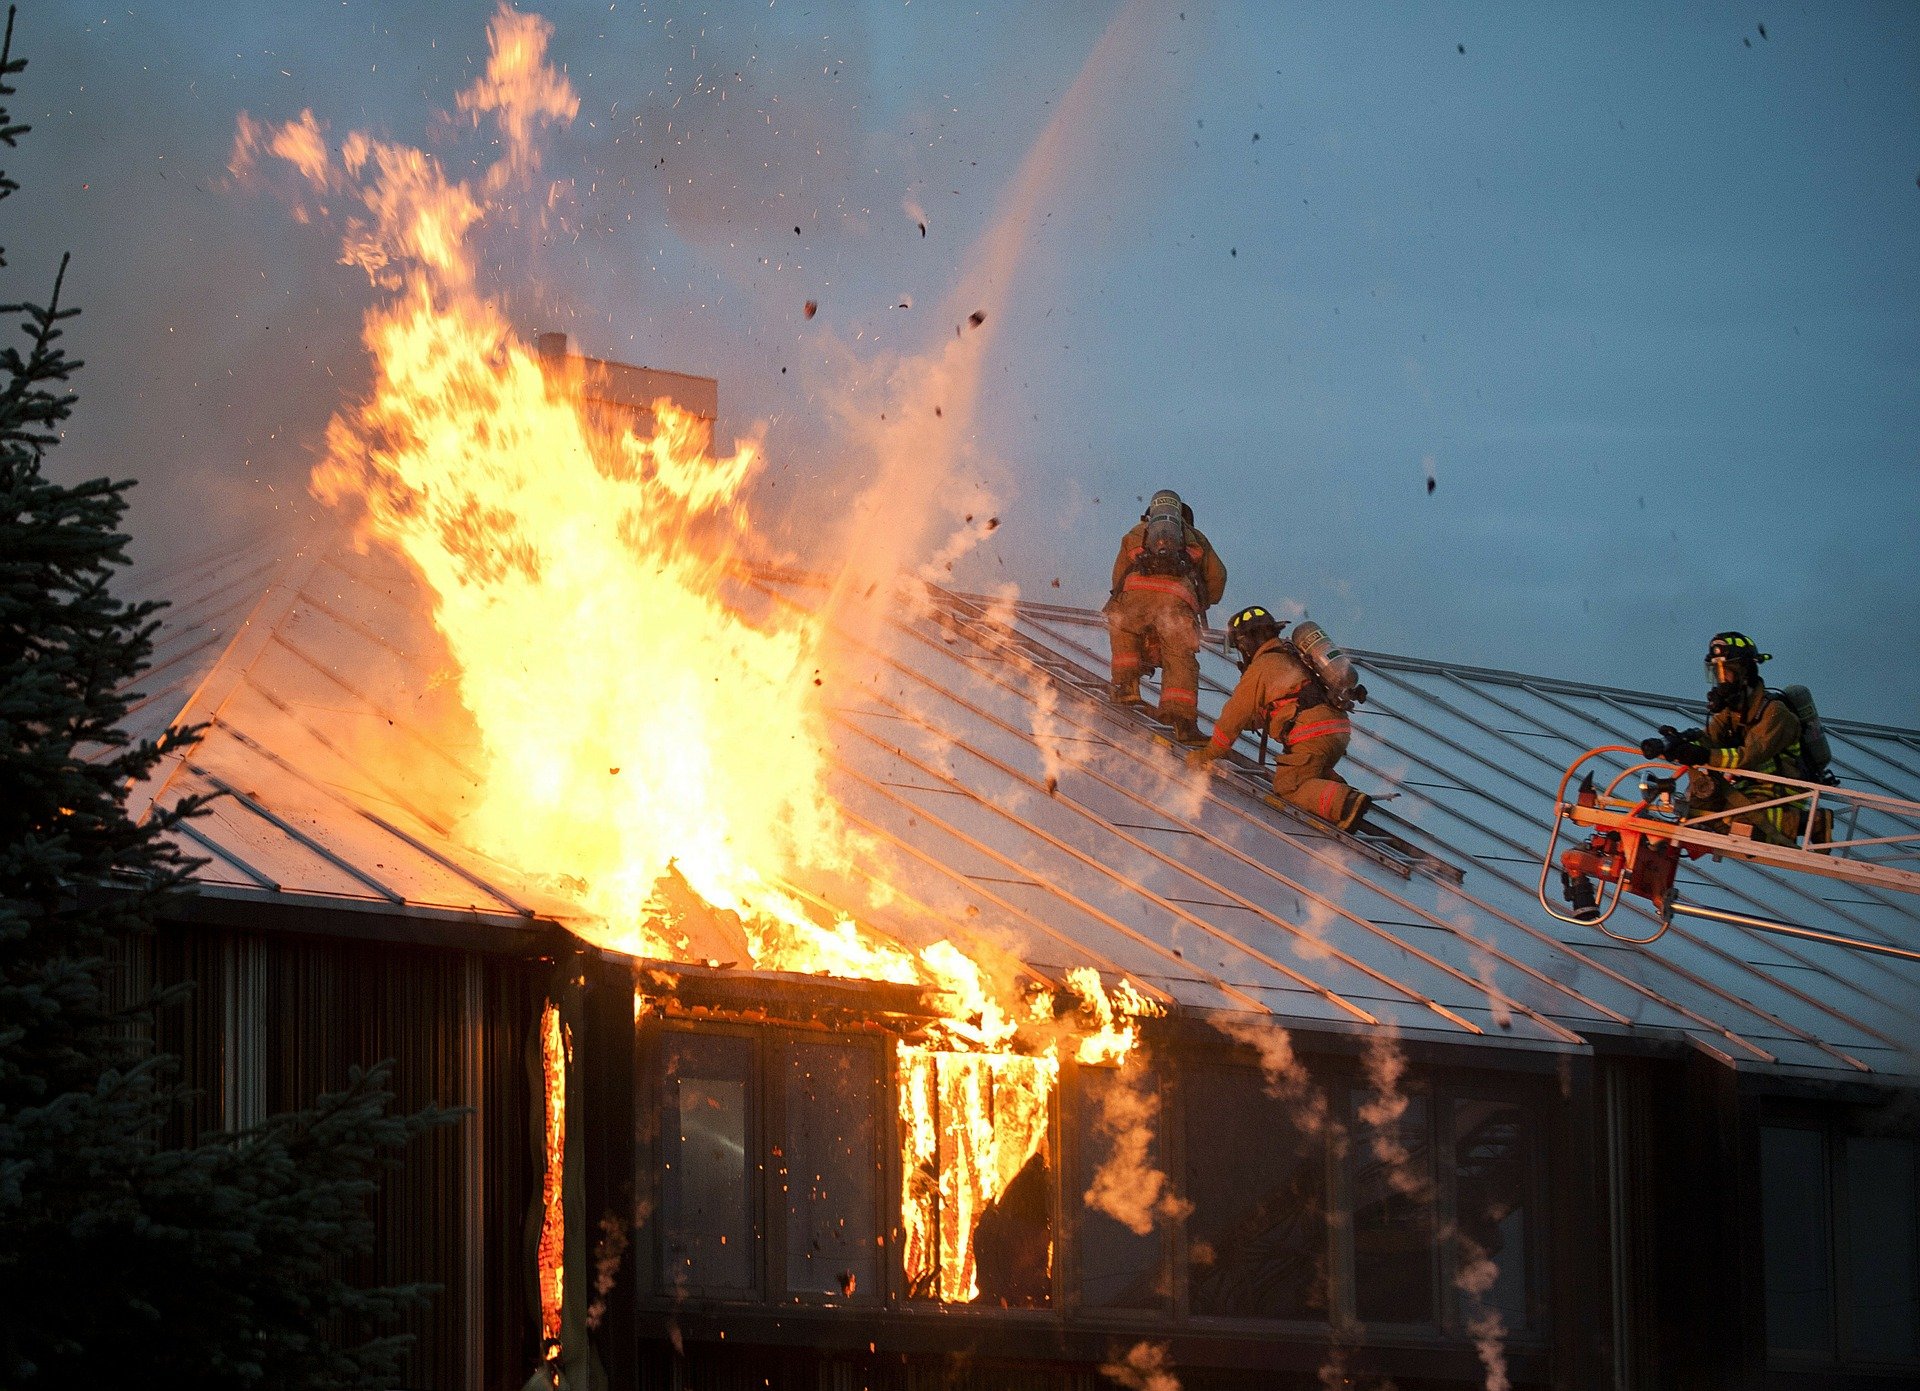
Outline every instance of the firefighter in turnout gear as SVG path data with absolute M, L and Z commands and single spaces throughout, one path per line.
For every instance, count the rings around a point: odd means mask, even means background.
M 1762 684 L 1758 665 L 1771 659 L 1745 635 L 1728 630 L 1711 638 L 1704 664 L 1712 685 L 1707 698 L 1709 716 L 1705 729 L 1679 731 L 1669 726 L 1642 744 L 1643 754 L 1692 765 L 1687 798 L 1692 815 L 1721 811 L 1772 800 L 1790 790 L 1764 783 L 1744 784 L 1711 771 L 1742 769 L 1800 779 L 1808 774 L 1801 757 L 1802 722 L 1785 700 Z M 1729 832 L 1738 833 L 1737 826 L 1751 827 L 1751 834 L 1772 844 L 1793 845 L 1801 829 L 1802 813 L 1795 805 L 1766 807 L 1730 818 Z
M 1192 525 L 1192 510 L 1171 490 L 1156 491 L 1139 523 L 1123 539 L 1112 572 L 1112 593 L 1104 610 L 1110 631 L 1112 697 L 1117 704 L 1138 704 L 1141 675 L 1158 665 L 1163 671 L 1158 714 L 1181 742 L 1197 742 L 1198 655 L 1205 611 L 1223 596 L 1227 570 L 1205 535 Z
M 1276 796 L 1348 831 L 1355 827 L 1372 801 L 1349 785 L 1334 769 L 1350 743 L 1351 722 L 1320 680 L 1281 634 L 1282 624 L 1265 609 L 1254 605 L 1233 615 L 1227 631 L 1242 670 L 1242 677 L 1221 711 L 1208 744 L 1189 753 L 1189 762 L 1203 767 L 1225 756 L 1242 730 L 1264 727 L 1283 749 L 1276 760 L 1272 788 Z

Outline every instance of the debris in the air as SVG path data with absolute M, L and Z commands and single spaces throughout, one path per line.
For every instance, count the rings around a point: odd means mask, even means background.
M 996 516 L 989 518 L 985 527 L 985 531 L 990 533 L 997 528 L 1000 523 L 1000 519 Z
M 924 239 L 927 235 L 927 223 L 923 220 L 917 223 L 921 235 Z
M 1757 30 L 1761 38 L 1766 41 L 1769 37 L 1764 23 L 1757 23 Z
M 1252 135 L 1252 142 L 1258 142 L 1260 138 L 1260 133 L 1256 131 Z
M 1464 43 L 1459 43 L 1457 46 L 1457 52 L 1462 55 L 1464 55 L 1465 51 Z
M 1437 484 L 1437 480 L 1433 477 L 1429 476 L 1426 480 L 1426 492 L 1430 495 L 1435 491 Z
M 984 323 L 986 316 L 984 311 L 975 311 L 968 316 L 968 324 L 974 327 L 979 327 Z
M 795 235 L 801 235 L 801 228 L 797 224 L 794 228 Z
M 937 404 L 934 409 L 934 414 L 938 417 L 943 417 L 943 408 Z
M 1230 256 L 1237 258 L 1237 247 L 1230 248 Z
M 817 301 L 811 300 L 806 300 L 804 307 L 804 315 L 806 319 L 812 319 L 817 312 L 818 308 Z
M 1060 588 L 1060 579 L 1056 577 L 1051 580 L 1051 587 L 1056 589 Z

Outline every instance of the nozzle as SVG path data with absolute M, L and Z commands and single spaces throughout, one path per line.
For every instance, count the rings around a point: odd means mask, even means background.
M 1563 897 L 1570 907 L 1574 918 L 1582 922 L 1596 922 L 1600 916 L 1596 891 L 1592 880 L 1583 875 L 1573 875 L 1563 871 L 1561 876 Z

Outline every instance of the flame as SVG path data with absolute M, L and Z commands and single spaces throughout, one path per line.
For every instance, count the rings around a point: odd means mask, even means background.
M 763 462 L 756 438 L 716 454 L 710 423 L 661 398 L 634 419 L 587 403 L 581 362 L 530 352 L 488 290 L 481 244 L 491 228 L 556 205 L 561 185 L 538 190 L 540 132 L 575 118 L 580 99 L 546 54 L 551 25 L 502 6 L 490 24 L 487 69 L 455 102 L 474 128 L 492 127 L 494 158 L 467 166 L 355 131 L 334 147 L 310 110 L 278 128 L 241 116 L 231 166 L 238 179 L 280 169 L 345 217 L 341 260 L 364 269 L 376 293 L 362 332 L 372 366 L 369 391 L 333 417 L 311 491 L 356 515 L 363 539 L 401 555 L 423 582 L 472 734 L 473 784 L 439 808 L 461 844 L 531 876 L 578 907 L 581 935 L 637 957 L 673 962 L 742 961 L 759 968 L 921 984 L 942 1016 L 901 1053 L 901 1139 L 910 1179 L 902 1199 L 909 1278 L 937 1299 L 978 1296 L 977 1228 L 1030 1163 L 1045 1163 L 1063 1027 L 1037 996 L 1023 1016 L 980 963 L 946 940 L 912 953 L 791 887 L 797 879 L 846 873 L 867 856 L 826 789 L 827 611 L 751 606 L 738 577 L 763 554 L 742 496 Z M 559 1337 L 566 1036 L 551 1007 L 541 1021 L 548 1102 L 540 1275 L 543 1333 Z M 1090 969 L 1067 985 L 1080 1002 L 1081 1062 L 1117 1062 L 1154 1006 L 1124 980 L 1110 995 Z
M 542 1339 L 547 1346 L 556 1347 L 561 1336 L 564 1287 L 565 1220 L 563 1194 L 566 1129 L 566 1070 L 571 1052 L 571 1040 L 556 1006 L 549 1002 L 544 1009 L 541 1024 L 541 1054 L 545 1101 L 541 1223 L 537 1259 Z

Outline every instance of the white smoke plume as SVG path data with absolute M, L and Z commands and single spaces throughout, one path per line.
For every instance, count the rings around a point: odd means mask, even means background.
M 1467 1327 L 1485 1371 L 1485 1391 L 1511 1391 L 1505 1353 L 1506 1329 L 1501 1311 L 1487 1304 L 1485 1297 L 1498 1278 L 1498 1266 L 1476 1242 L 1456 1230 L 1451 1230 L 1450 1234 L 1456 1245 L 1458 1265 L 1453 1284 L 1467 1297 Z
M 1369 1037 L 1363 1059 L 1364 1068 L 1374 1094 L 1359 1108 L 1359 1118 L 1370 1132 L 1367 1143 L 1375 1158 L 1384 1166 L 1391 1186 L 1404 1196 L 1420 1202 L 1430 1202 L 1434 1196 L 1431 1181 L 1416 1168 L 1398 1130 L 1410 1101 L 1399 1085 L 1408 1065 L 1393 1029 L 1389 1025 Z
M 1180 1391 L 1180 1383 L 1173 1373 L 1168 1356 L 1168 1344 L 1141 1341 L 1121 1356 L 1100 1366 L 1101 1374 L 1130 1391 Z
M 1288 1030 L 1272 1020 L 1242 1016 L 1218 1016 L 1213 1019 L 1216 1028 L 1236 1041 L 1253 1049 L 1257 1054 L 1268 1094 L 1290 1106 L 1295 1124 L 1305 1134 L 1320 1134 L 1329 1125 L 1328 1106 L 1324 1092 L 1315 1084 L 1295 1052 Z
M 854 510 L 849 533 L 858 543 L 845 548 L 853 558 L 837 582 L 832 605 L 843 613 L 878 580 L 884 587 L 894 573 L 913 567 L 935 582 L 992 530 L 991 493 L 963 464 L 971 463 L 982 375 L 995 335 L 1012 308 L 1014 286 L 1050 202 L 1100 161 L 1100 142 L 1109 138 L 1112 107 L 1146 87 L 1168 85 L 1185 73 L 1188 59 L 1170 61 L 1149 0 L 1133 0 L 1111 21 L 1016 174 L 994 222 L 969 251 L 964 272 L 935 321 L 952 326 L 952 336 L 917 356 L 859 364 L 850 355 L 839 366 L 849 388 L 839 393 L 846 431 L 876 462 L 873 481 Z M 943 516 L 948 530 L 944 543 L 927 544 Z M 925 212 L 909 197 L 908 216 Z
M 1373 1092 L 1360 1108 L 1359 1117 L 1370 1133 L 1367 1138 L 1372 1155 L 1382 1164 L 1393 1190 L 1414 1201 L 1431 1204 L 1435 1197 L 1433 1180 L 1416 1166 L 1401 1137 L 1399 1124 L 1410 1102 L 1401 1085 L 1408 1063 L 1394 1031 L 1389 1026 L 1369 1038 L 1362 1063 Z M 1467 1327 L 1486 1374 L 1484 1391 L 1511 1391 L 1504 1351 L 1506 1331 L 1501 1311 L 1486 1304 L 1485 1296 L 1498 1279 L 1499 1269 L 1488 1253 L 1450 1222 L 1435 1234 L 1439 1243 L 1453 1245 L 1457 1256 L 1454 1284 L 1467 1298 Z
M 1174 1194 L 1169 1176 L 1150 1161 L 1161 1100 L 1136 1050 L 1097 1094 L 1096 1132 L 1111 1143 L 1109 1152 L 1096 1169 L 1083 1199 L 1089 1207 L 1116 1219 L 1137 1235 L 1150 1234 L 1156 1218 L 1178 1220 L 1191 1213 L 1192 1203 Z

